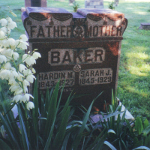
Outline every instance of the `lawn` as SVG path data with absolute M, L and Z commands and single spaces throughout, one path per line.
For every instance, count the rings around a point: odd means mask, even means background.
M 139 115 L 140 116 L 146 117 L 150 120 L 149 112 L 150 104 L 150 46 L 150 30 L 139 30 L 140 23 L 146 23 L 150 22 L 150 2 L 147 0 L 135 0 L 137 1 L 129 0 L 120 0 L 119 5 L 114 9 L 125 14 L 125 16 L 128 20 L 128 26 L 123 36 L 122 46 L 121 51 L 121 55 L 119 71 L 118 85 L 117 96 L 131 113 L 135 116 Z M 25 31 L 22 24 L 21 17 L 21 8 L 24 7 L 24 0 L 6 0 L 0 2 L 0 12 L 1 16 L 0 18 L 5 17 L 9 14 L 4 10 L 8 10 L 7 5 L 17 14 L 17 18 L 13 18 L 17 22 L 18 28 L 13 32 L 12 36 L 15 38 L 18 38 L 20 34 L 24 33 Z M 53 1 L 55 0 L 47 0 L 48 7 L 61 7 L 66 9 L 71 12 L 73 12 L 73 7 L 69 4 L 69 0 Z M 80 7 L 80 8 L 84 8 L 84 0 L 76 0 Z M 104 0 L 104 8 L 108 8 L 109 3 L 110 5 L 111 0 Z

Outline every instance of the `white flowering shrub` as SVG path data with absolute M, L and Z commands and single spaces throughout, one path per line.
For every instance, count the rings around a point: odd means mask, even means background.
M 26 35 L 22 35 L 16 40 L 10 37 L 11 30 L 12 30 L 17 27 L 17 24 L 10 17 L 4 18 L 0 19 L 0 78 L 3 80 L 7 80 L 10 87 L 9 89 L 13 94 L 14 96 L 12 101 L 17 103 L 22 102 L 26 104 L 26 108 L 29 110 L 33 108 L 34 108 L 34 104 L 29 99 L 34 97 L 32 95 L 28 93 L 28 86 L 30 86 L 30 84 L 34 82 L 35 77 L 34 75 L 35 71 L 32 67 L 33 64 L 35 64 L 37 59 L 41 57 L 40 53 L 34 51 L 34 52 L 26 54 L 21 55 L 18 53 L 21 49 L 23 51 L 27 49 L 28 44 Z M 20 62 L 21 59 L 21 64 Z M 19 61 L 19 66 L 18 64 Z

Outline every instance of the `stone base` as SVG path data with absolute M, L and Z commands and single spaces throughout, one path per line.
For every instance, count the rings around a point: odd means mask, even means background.
M 147 30 L 150 30 L 150 23 L 141 23 L 141 27 L 140 25 L 139 29 Z

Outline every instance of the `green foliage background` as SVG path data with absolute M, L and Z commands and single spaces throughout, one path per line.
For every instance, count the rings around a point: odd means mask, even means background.
M 139 115 L 140 116 L 146 117 L 150 120 L 149 112 L 150 104 L 150 42 L 149 44 L 150 38 L 150 30 L 139 30 L 140 24 L 142 23 L 146 23 L 150 22 L 150 11 L 149 13 L 150 6 L 150 2 L 143 0 L 139 1 L 127 0 L 119 0 L 119 5 L 114 10 L 124 13 L 126 18 L 128 19 L 128 26 L 123 36 L 122 46 L 121 51 L 121 55 L 119 71 L 118 85 L 117 96 L 123 103 L 130 112 L 135 116 Z M 21 17 L 21 8 L 24 7 L 24 0 L 6 0 L 0 2 L 0 10 L 1 18 L 6 16 L 10 13 L 6 13 L 6 6 L 10 6 L 10 8 L 17 14 L 17 18 L 13 18 L 17 22 L 18 28 L 14 30 L 13 34 L 12 34 L 14 38 L 18 38 L 20 34 L 24 33 L 25 31 L 22 24 Z M 61 7 L 66 9 L 71 12 L 73 12 L 73 5 L 69 5 L 69 0 L 53 1 L 55 0 L 47 0 L 47 7 Z M 84 0 L 75 0 L 79 4 L 79 8 L 84 8 Z M 109 4 L 110 4 L 111 0 L 104 0 L 104 8 L 108 8 Z

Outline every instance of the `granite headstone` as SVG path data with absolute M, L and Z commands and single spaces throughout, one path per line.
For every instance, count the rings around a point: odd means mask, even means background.
M 117 5 L 118 7 L 119 1 L 119 0 L 115 0 L 114 2 L 116 7 Z
M 25 0 L 25 7 L 47 7 L 47 0 Z
M 104 0 L 85 0 L 85 8 L 104 8 L 103 1 Z
M 29 40 L 29 51 L 36 49 L 40 52 L 42 57 L 39 59 L 34 67 L 38 75 L 38 86 L 39 92 L 44 94 L 47 88 L 51 89 L 60 80 L 60 87 L 65 81 L 65 87 L 63 93 L 63 101 L 65 102 L 71 91 L 80 97 L 73 100 L 74 103 L 83 105 L 87 108 L 91 103 L 93 99 L 100 93 L 103 92 L 101 96 L 96 100 L 94 104 L 94 108 L 100 110 L 105 110 L 105 102 L 110 105 L 112 96 L 112 89 L 114 93 L 117 86 L 118 73 L 119 61 L 121 50 L 121 41 L 123 38 L 122 36 L 126 28 L 127 24 L 127 20 L 124 16 L 124 14 L 111 10 L 90 9 L 78 9 L 77 13 L 71 13 L 61 8 L 44 8 L 28 7 L 24 13 L 23 11 L 22 17 L 23 23 L 27 33 Z

